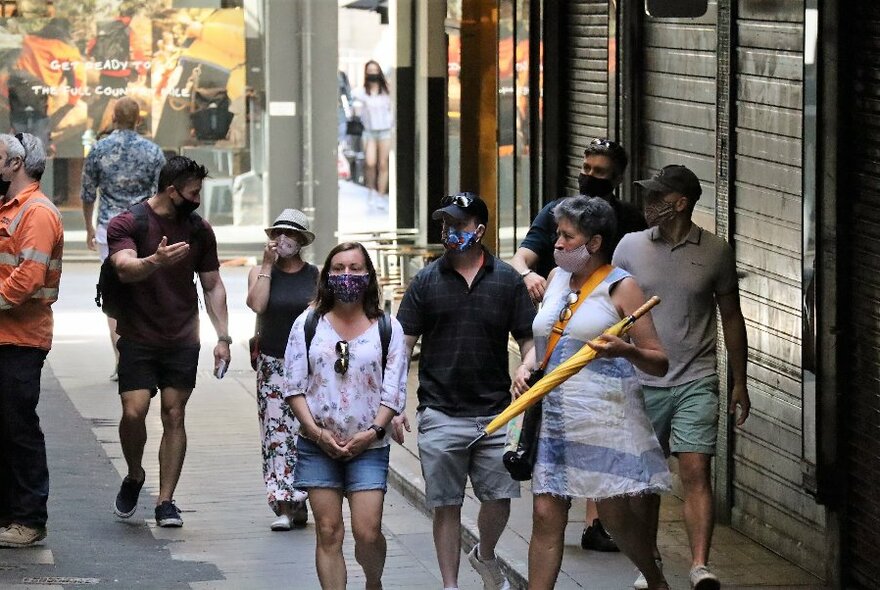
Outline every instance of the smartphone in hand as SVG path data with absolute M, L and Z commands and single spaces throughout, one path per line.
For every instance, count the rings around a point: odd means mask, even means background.
M 221 359 L 215 369 L 214 374 L 215 378 L 221 379 L 225 376 L 227 369 L 227 361 L 222 359 Z

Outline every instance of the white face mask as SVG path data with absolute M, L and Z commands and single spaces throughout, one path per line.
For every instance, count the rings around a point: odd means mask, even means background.
M 584 243 L 579 247 L 569 251 L 554 249 L 554 259 L 557 266 L 570 273 L 575 273 L 581 270 L 586 266 L 592 256 Z
M 276 249 L 280 258 L 288 258 L 297 255 L 301 248 L 299 242 L 285 235 L 279 235 L 276 239 Z

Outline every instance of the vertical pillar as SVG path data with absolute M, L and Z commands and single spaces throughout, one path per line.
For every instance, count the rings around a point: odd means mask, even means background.
M 734 233 L 733 209 L 735 186 L 735 135 L 731 123 L 735 121 L 736 93 L 736 0 L 719 0 L 717 4 L 716 129 L 715 185 L 716 189 L 716 235 L 731 242 Z M 733 488 L 733 448 L 732 441 L 734 421 L 727 413 L 727 403 L 721 403 L 719 407 L 718 434 L 714 467 L 715 509 L 717 521 L 730 524 L 731 517 Z M 720 400 L 728 400 L 731 381 L 722 325 L 719 320 L 717 334 L 717 351 Z
M 266 1 L 266 139 L 267 171 L 265 185 L 268 197 L 267 217 L 272 220 L 283 208 L 292 207 L 301 209 L 310 217 L 316 238 L 315 244 L 305 252 L 321 261 L 323 256 L 337 241 L 335 234 L 338 226 L 338 195 L 336 179 L 336 152 L 337 38 L 337 4 L 320 0 Z
M 301 23 L 300 2 L 281 2 L 265 0 L 266 103 L 265 107 L 266 119 L 265 132 L 266 166 L 265 188 L 267 196 L 267 220 L 273 219 L 286 207 L 301 208 L 303 204 L 301 186 L 302 111 L 301 100 L 301 58 L 297 32 Z
M 446 82 L 447 52 L 445 34 L 446 0 L 421 0 L 416 3 L 417 38 L 416 93 L 416 162 L 418 195 L 416 200 L 417 226 L 423 236 L 427 233 L 429 242 L 439 242 L 440 232 L 438 224 L 430 219 L 431 212 L 439 207 L 439 202 L 445 192 L 446 152 Z
M 496 0 L 464 0 L 462 4 L 461 45 L 461 189 L 478 192 L 485 201 L 490 212 L 490 222 L 483 242 L 497 253 L 498 207 L 497 198 L 498 134 L 498 68 L 497 64 L 498 46 L 498 9 Z
M 848 29 L 841 13 L 844 2 L 816 2 L 819 12 L 817 111 L 817 135 L 824 139 L 819 143 L 816 203 L 818 207 L 817 246 L 817 309 L 822 310 L 817 316 L 818 324 L 817 337 L 820 354 L 817 390 L 819 491 L 825 497 L 827 522 L 825 532 L 826 571 L 825 580 L 832 588 L 842 588 L 844 584 L 842 547 L 841 543 L 845 521 L 845 506 L 840 483 L 845 480 L 844 456 L 847 451 L 841 437 L 844 429 L 839 422 L 850 376 L 839 369 L 846 366 L 841 363 L 842 347 L 838 345 L 842 335 L 840 328 L 842 319 L 840 307 L 847 284 L 843 268 L 845 264 L 839 251 L 838 237 L 846 231 L 839 214 L 840 201 L 839 192 L 841 169 L 839 140 L 847 137 L 841 131 L 846 101 L 839 100 L 839 92 L 846 87 L 842 82 L 842 56 L 846 55 L 841 38 Z
M 395 149 L 396 169 L 396 226 L 406 228 L 416 226 L 417 202 L 418 196 L 415 171 L 416 161 L 415 155 L 416 131 L 416 72 L 414 56 L 416 37 L 415 15 L 416 11 L 414 0 L 392 0 L 389 4 L 389 12 L 396 35 L 397 48 L 396 93 L 396 145 Z
M 324 0 L 301 0 L 307 8 L 303 22 L 304 72 L 302 83 L 305 121 L 304 148 L 309 148 L 311 153 L 304 153 L 308 173 L 304 175 L 304 184 L 303 188 L 305 212 L 312 217 L 316 239 L 312 249 L 319 263 L 338 241 L 336 234 L 338 227 L 338 186 L 336 165 L 337 157 L 337 134 L 338 8 L 337 3 Z M 364 226 L 363 230 L 372 229 Z

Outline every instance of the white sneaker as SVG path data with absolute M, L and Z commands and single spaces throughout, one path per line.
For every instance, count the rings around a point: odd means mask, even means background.
M 716 575 L 712 573 L 706 565 L 701 565 L 692 568 L 689 575 L 691 587 L 694 590 L 720 590 L 720 582 Z
M 640 573 L 633 585 L 634 590 L 648 590 L 648 584 L 645 577 L 643 573 Z M 656 558 L 655 562 L 662 574 L 663 568 L 663 564 L 662 559 Z
M 287 531 L 291 530 L 291 521 L 289 516 L 285 514 L 282 514 L 271 523 L 270 528 L 273 531 Z
M 510 590 L 510 586 L 509 582 L 503 573 L 498 563 L 496 557 L 485 561 L 479 558 L 479 544 L 478 542 L 468 554 L 468 559 L 472 567 L 480 574 L 484 584 L 484 590 Z

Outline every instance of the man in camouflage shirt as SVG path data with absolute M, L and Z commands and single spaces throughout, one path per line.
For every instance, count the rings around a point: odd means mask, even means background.
M 134 204 L 143 200 L 158 192 L 158 176 L 166 160 L 158 145 L 140 136 L 135 130 L 140 120 L 140 107 L 135 100 L 125 97 L 116 102 L 114 107 L 113 122 L 116 129 L 107 137 L 98 142 L 88 155 L 83 168 L 81 196 L 87 234 L 87 247 L 91 250 L 98 250 L 102 262 L 108 256 L 107 227 L 111 219 Z M 108 323 L 115 354 L 118 361 L 116 321 L 108 316 Z M 94 203 L 101 195 L 96 228 L 93 224 Z M 115 369 L 110 379 L 115 381 L 117 377 Z

